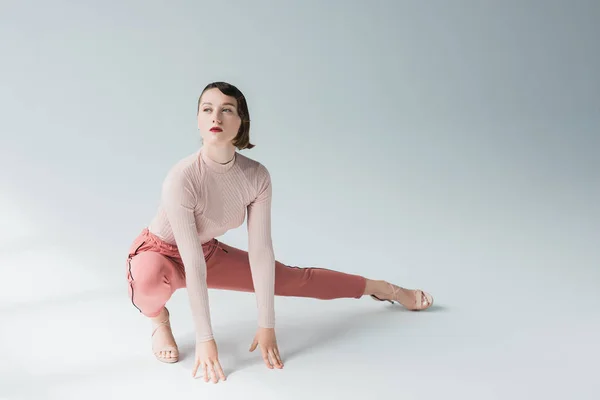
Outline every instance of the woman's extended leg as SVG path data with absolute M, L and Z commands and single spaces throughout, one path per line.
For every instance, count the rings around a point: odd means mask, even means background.
M 303 268 L 285 265 L 277 260 L 275 266 L 275 295 L 313 298 L 326 300 L 340 298 L 359 298 L 364 295 L 367 279 L 361 276 L 336 271 L 322 268 Z M 209 288 L 250 292 L 254 291 L 248 253 L 244 251 L 220 242 L 217 249 L 207 262 L 207 283 Z
M 361 276 L 323 268 L 319 268 L 288 266 L 276 260 L 275 267 L 275 295 L 280 296 L 306 297 L 326 300 L 341 298 L 360 298 L 365 295 L 370 295 L 378 300 L 397 301 L 408 309 L 417 310 L 427 308 L 432 304 L 432 297 L 419 290 L 412 290 L 399 287 L 382 280 L 372 280 Z M 207 263 L 208 270 L 207 279 L 209 288 L 250 292 L 254 291 L 248 253 L 223 243 L 219 243 L 217 249 Z

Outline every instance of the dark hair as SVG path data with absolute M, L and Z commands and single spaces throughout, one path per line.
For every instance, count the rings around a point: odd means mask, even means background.
M 233 143 L 239 150 L 246 149 L 251 149 L 256 146 L 250 143 L 249 133 L 250 127 L 250 120 L 248 107 L 244 94 L 236 87 L 226 82 L 212 82 L 205 87 L 199 97 L 197 108 L 197 115 L 199 112 L 199 108 L 202 96 L 207 90 L 215 88 L 221 91 L 225 95 L 234 97 L 237 102 L 237 110 L 238 114 L 241 118 L 241 123 L 237 136 L 233 139 Z

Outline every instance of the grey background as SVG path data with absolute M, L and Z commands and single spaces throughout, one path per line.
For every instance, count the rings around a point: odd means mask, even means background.
M 600 215 L 600 48 L 600 4 L 596 1 L 305 1 L 164 2 L 160 1 L 92 2 L 2 2 L 0 6 L 0 138 L 0 267 L 3 278 L 0 312 L 13 328 L 2 333 L 6 364 L 0 366 L 12 379 L 6 393 L 16 396 L 28 392 L 27 381 L 46 377 L 45 396 L 76 396 L 67 377 L 81 370 L 75 356 L 57 372 L 54 344 L 74 332 L 32 338 L 45 343 L 25 356 L 14 347 L 33 326 L 41 326 L 38 317 L 107 293 L 111 300 L 99 300 L 94 309 L 101 314 L 108 303 L 122 314 L 123 324 L 142 324 L 143 339 L 126 340 L 118 333 L 100 357 L 119 343 L 129 352 L 133 341 L 145 363 L 152 363 L 146 326 L 126 300 L 124 261 L 129 244 L 155 214 L 164 175 L 175 162 L 196 150 L 201 142 L 195 125 L 197 96 L 207 83 L 220 79 L 237 85 L 247 96 L 252 121 L 251 140 L 257 147 L 242 153 L 265 164 L 273 178 L 273 237 L 277 259 L 291 265 L 328 267 L 431 292 L 440 306 L 428 313 L 356 318 L 352 309 L 388 309 L 380 304 L 277 299 L 280 336 L 293 343 L 301 326 L 332 341 L 312 353 L 299 351 L 296 372 L 292 361 L 267 387 L 281 398 L 301 397 L 304 372 L 325 395 L 394 394 L 404 398 L 435 398 L 450 394 L 471 398 L 593 396 L 599 392 L 592 376 L 597 359 Z M 252 297 L 211 292 L 215 310 L 217 331 L 230 332 L 243 312 L 248 333 L 239 340 L 250 343 L 255 313 Z M 347 315 L 355 332 L 338 339 L 326 322 L 334 315 Z M 245 226 L 219 239 L 246 249 Z M 256 354 L 256 374 L 245 385 L 257 384 L 268 375 Z M 59 374 L 51 379 L 33 367 L 42 363 Z M 179 319 L 186 320 L 185 300 L 173 297 L 181 309 Z M 94 342 L 103 346 L 110 323 Z M 256 396 L 270 397 L 255 386 Z M 303 311 L 307 322 L 297 325 Z M 89 318 L 89 307 L 78 311 Z

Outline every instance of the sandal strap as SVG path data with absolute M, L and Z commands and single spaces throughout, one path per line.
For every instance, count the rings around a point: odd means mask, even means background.
M 167 319 L 157 324 L 155 328 L 154 328 L 152 332 L 151 337 L 153 337 L 155 333 L 158 329 L 159 328 L 164 325 L 169 327 L 170 329 L 170 322 L 168 318 Z
M 170 314 L 169 310 L 165 307 L 164 308 L 167 314 L 166 319 L 158 323 L 152 332 L 151 337 L 154 336 L 154 335 L 158 328 L 159 328 L 163 325 L 167 325 L 170 329 Z
M 419 289 L 414 292 L 416 292 L 417 304 L 415 305 L 419 310 L 424 308 L 425 307 L 423 298 L 424 296 L 422 290 Z
M 429 306 L 429 301 L 421 289 L 414 290 L 416 295 L 415 304 L 414 308 L 408 308 L 414 310 L 421 310 Z M 395 301 L 400 303 L 396 296 L 396 295 L 401 289 L 390 283 L 388 283 L 392 290 L 391 298 Z M 425 296 L 425 300 L 423 299 Z

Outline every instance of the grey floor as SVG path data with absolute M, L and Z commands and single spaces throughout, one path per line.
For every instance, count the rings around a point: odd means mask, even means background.
M 222 363 L 229 380 L 216 385 L 191 378 L 193 340 L 185 292 L 178 290 L 169 303 L 174 332 L 183 356 L 178 364 L 169 365 L 157 362 L 150 351 L 150 325 L 129 303 L 124 282 L 118 283 L 122 270 L 95 268 L 107 260 L 87 258 L 88 269 L 81 266 L 90 250 L 82 246 L 74 250 L 51 240 L 36 244 L 36 240 L 25 240 L 4 248 L 1 254 L 2 282 L 0 317 L 0 399 L 139 399 L 189 398 L 302 399 L 307 398 L 340 399 L 382 398 L 391 399 L 433 399 L 450 398 L 473 399 L 596 399 L 600 392 L 597 378 L 600 328 L 597 270 L 585 269 L 559 270 L 549 263 L 543 276 L 533 272 L 536 268 L 495 268 L 493 259 L 484 267 L 467 258 L 462 270 L 450 271 L 439 265 L 435 271 L 412 275 L 435 295 L 436 305 L 429 311 L 416 313 L 368 299 L 324 301 L 293 298 L 277 298 L 278 343 L 286 364 L 284 370 L 266 370 L 258 353 L 247 352 L 255 329 L 255 304 L 252 294 L 211 291 L 214 327 Z M 521 255 L 521 262 L 544 261 L 540 254 Z

